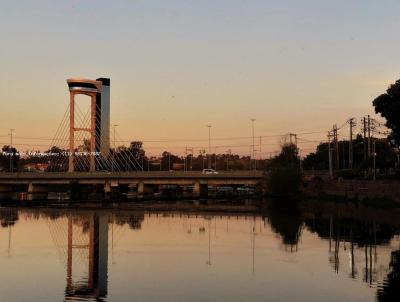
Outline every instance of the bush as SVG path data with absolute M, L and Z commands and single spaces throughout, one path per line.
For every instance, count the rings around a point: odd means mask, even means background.
M 298 150 L 295 144 L 286 144 L 282 146 L 280 154 L 270 160 L 269 166 L 268 187 L 271 194 L 275 196 L 292 196 L 299 192 L 300 187 L 302 182 L 302 174 L 300 168 L 300 160 L 298 154 Z
M 292 196 L 299 192 L 300 187 L 302 182 L 302 174 L 298 168 L 293 166 L 279 166 L 271 170 L 268 179 L 268 187 L 271 194 L 275 196 Z

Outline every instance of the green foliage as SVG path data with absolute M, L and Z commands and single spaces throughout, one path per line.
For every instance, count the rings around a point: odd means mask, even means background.
M 374 99 L 373 104 L 376 113 L 380 113 L 382 117 L 386 118 L 386 126 L 391 129 L 391 133 L 388 138 L 392 142 L 397 146 L 400 146 L 400 84 L 400 80 L 396 80 L 395 84 L 390 85 L 386 92 Z
M 11 160 L 13 165 L 13 169 L 15 172 L 18 168 L 19 160 L 20 160 L 20 156 L 16 148 L 12 147 L 12 148 L 8 145 L 4 145 L 0 153 L 0 171 L 6 171 L 10 172 L 10 158 Z
M 376 151 L 376 166 L 382 173 L 383 171 L 395 168 L 398 160 L 396 151 L 390 144 L 388 140 L 384 138 L 379 139 L 374 139 Z M 357 135 L 355 139 L 352 141 L 353 153 L 353 169 L 356 169 L 351 173 L 348 171 L 338 172 L 344 175 L 337 175 L 347 178 L 353 178 L 358 174 L 360 170 L 373 166 L 373 158 L 371 157 L 369 161 L 365 159 L 365 152 L 367 144 L 361 135 Z M 308 155 L 303 159 L 302 165 L 305 170 L 328 170 L 329 166 L 328 143 L 319 143 L 315 152 Z M 341 170 L 348 169 L 349 157 L 349 140 L 338 141 L 339 157 L 339 166 Z M 335 167 L 335 156 L 333 155 L 332 160 L 333 167 Z

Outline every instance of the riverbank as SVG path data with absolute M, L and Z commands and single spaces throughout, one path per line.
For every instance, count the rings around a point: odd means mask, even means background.
M 344 199 L 363 201 L 369 203 L 374 206 L 375 202 L 377 206 L 380 204 L 385 207 L 389 206 L 396 207 L 397 204 L 400 208 L 400 181 L 396 180 L 345 180 L 341 179 L 337 180 L 327 180 L 316 179 L 304 183 L 303 192 L 305 195 L 316 198 Z

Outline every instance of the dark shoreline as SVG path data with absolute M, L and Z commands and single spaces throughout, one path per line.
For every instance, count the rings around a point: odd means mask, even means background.
M 340 202 L 321 200 L 317 198 L 311 198 L 299 200 L 263 198 L 265 199 L 245 199 L 234 202 L 226 199 L 212 200 L 205 199 L 197 200 L 190 199 L 174 201 L 157 201 L 155 200 L 143 202 L 112 202 L 104 203 L 90 202 L 66 204 L 57 204 L 45 202 L 38 202 L 34 205 L 30 204 L 17 203 L 0 204 L 0 208 L 11 208 L 36 211 L 46 210 L 55 211 L 114 211 L 118 212 L 122 211 L 152 213 L 162 213 L 210 215 L 220 216 L 231 215 L 255 215 L 268 216 L 268 213 L 277 209 L 283 212 L 294 212 L 303 217 L 313 216 L 324 217 L 336 217 L 349 218 L 366 221 L 374 221 L 392 224 L 400 225 L 400 208 L 395 209 L 379 208 L 369 206 L 364 204 L 341 200 Z

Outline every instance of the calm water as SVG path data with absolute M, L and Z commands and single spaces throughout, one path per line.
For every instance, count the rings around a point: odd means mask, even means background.
M 269 209 L 254 215 L 232 214 L 145 213 L 132 211 L 29 209 L 1 208 L 0 213 L 0 301 L 235 301 L 400 301 L 400 247 L 399 228 L 388 219 L 365 220 L 325 212 L 316 213 L 287 212 L 275 209 Z

